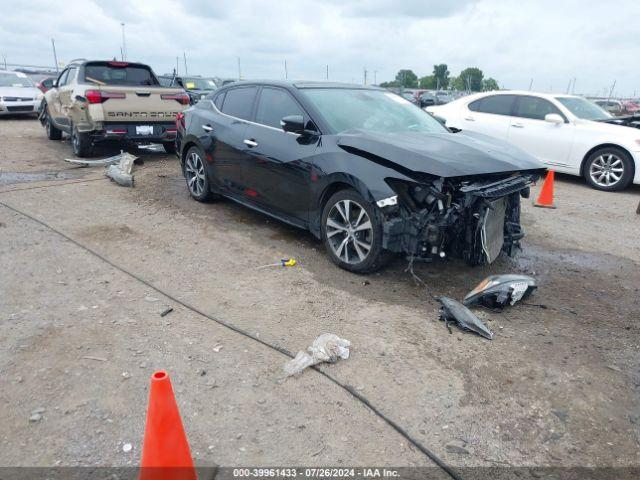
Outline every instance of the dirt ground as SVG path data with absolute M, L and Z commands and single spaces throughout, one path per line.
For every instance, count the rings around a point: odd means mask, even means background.
M 194 458 L 202 465 L 346 465 L 433 466 L 428 457 L 354 396 L 315 370 L 283 381 L 282 368 L 288 357 L 211 320 L 218 319 L 294 353 L 305 348 L 321 333 L 330 332 L 352 341 L 352 357 L 321 369 L 368 400 L 376 409 L 453 467 L 486 466 L 640 466 L 640 243 L 639 186 L 617 194 L 591 190 L 578 178 L 562 176 L 556 180 L 556 210 L 534 208 L 526 201 L 522 217 L 527 233 L 523 250 L 513 259 L 502 258 L 489 267 L 471 268 L 458 261 L 438 261 L 415 269 L 435 293 L 461 298 L 487 274 L 519 272 L 535 275 L 540 287 L 528 302 L 500 312 L 477 311 L 495 333 L 493 342 L 455 329 L 451 335 L 438 319 L 438 307 L 405 271 L 406 262 L 400 258 L 380 273 L 364 277 L 340 270 L 330 262 L 320 243 L 306 233 L 224 200 L 202 205 L 190 199 L 175 156 L 141 150 L 144 165 L 135 167 L 135 189 L 120 188 L 104 177 L 102 168 L 79 168 L 62 160 L 73 156 L 68 141 L 49 141 L 35 119 L 0 119 L 0 466 L 134 466 L 139 464 L 150 374 L 164 368 L 171 376 Z M 295 257 L 299 263 L 295 268 L 255 269 L 284 257 Z M 168 298 L 163 292 L 211 317 L 207 317 Z M 164 318 L 158 314 L 170 305 L 174 310 Z

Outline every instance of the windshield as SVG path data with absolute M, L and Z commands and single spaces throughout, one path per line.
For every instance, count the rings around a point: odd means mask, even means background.
M 599 106 L 583 98 L 573 97 L 555 97 L 561 103 L 573 114 L 580 119 L 593 120 L 599 120 L 611 118 L 611 115 Z
M 203 90 L 212 91 L 217 89 L 216 84 L 212 79 L 196 77 L 183 77 L 182 80 L 184 87 L 189 90 Z
M 390 133 L 410 132 L 441 133 L 447 132 L 446 128 L 428 114 L 400 96 L 386 91 L 357 89 L 310 88 L 302 90 L 304 94 L 325 119 L 334 132 L 338 133 L 353 129 L 357 129 L 369 132 Z
M 0 87 L 34 87 L 34 83 L 30 78 L 23 74 L 5 73 L 0 73 Z

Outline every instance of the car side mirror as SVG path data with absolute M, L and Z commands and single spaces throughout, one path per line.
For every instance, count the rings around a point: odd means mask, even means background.
M 560 124 L 564 123 L 564 119 L 558 114 L 554 113 L 550 113 L 546 115 L 545 114 L 544 120 L 547 122 L 554 124 Z
M 301 135 L 305 133 L 304 122 L 304 118 L 300 115 L 290 115 L 282 118 L 280 123 L 284 131 Z

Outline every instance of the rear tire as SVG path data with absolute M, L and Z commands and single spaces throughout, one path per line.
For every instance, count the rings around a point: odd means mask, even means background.
M 324 207 L 321 220 L 321 234 L 330 259 L 341 268 L 356 273 L 370 273 L 382 267 L 389 258 L 389 253 L 382 250 L 382 226 L 374 206 L 368 202 L 355 190 L 347 189 L 336 192 L 329 200 Z
M 583 174 L 586 180 L 593 188 L 604 191 L 617 191 L 626 188 L 632 180 L 634 175 L 633 166 L 633 161 L 626 152 L 618 148 L 612 147 L 605 147 L 592 153 L 587 159 L 585 163 Z
M 205 202 L 211 200 L 214 196 L 210 190 L 210 184 L 204 164 L 204 155 L 198 147 L 194 146 L 188 150 L 185 159 L 183 169 L 184 174 L 190 194 L 194 199 L 200 202 Z
M 74 154 L 81 158 L 86 157 L 91 155 L 93 148 L 92 141 L 88 133 L 80 132 L 73 125 L 71 135 L 71 142 Z
M 51 120 L 48 109 L 49 108 L 45 107 L 45 122 L 44 124 L 47 136 L 48 139 L 53 140 L 62 140 L 62 131 L 54 126 Z

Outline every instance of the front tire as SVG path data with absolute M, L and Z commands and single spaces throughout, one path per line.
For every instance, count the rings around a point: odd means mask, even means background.
M 584 168 L 584 177 L 591 186 L 596 189 L 606 191 L 617 191 L 626 188 L 633 179 L 633 162 L 627 153 L 619 148 L 611 147 L 605 147 L 594 152 L 587 158 Z
M 205 170 L 204 161 L 204 156 L 202 152 L 199 148 L 194 146 L 189 149 L 186 155 L 184 165 L 184 174 L 190 194 L 196 200 L 200 202 L 205 202 L 213 198 L 210 188 L 210 183 Z
M 93 148 L 92 141 L 88 133 L 78 131 L 77 127 L 73 126 L 71 134 L 71 142 L 73 151 L 75 155 L 81 158 L 87 157 L 91 155 Z
M 335 264 L 344 269 L 356 273 L 369 273 L 378 269 L 384 264 L 387 257 L 382 248 L 382 226 L 374 206 L 369 203 L 357 191 L 348 189 L 339 191 L 332 196 L 324 206 L 321 223 L 322 238 L 330 258 Z

